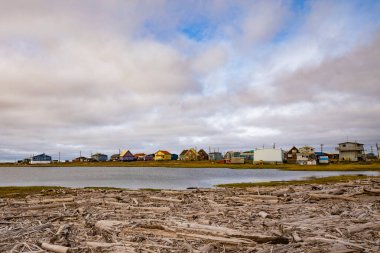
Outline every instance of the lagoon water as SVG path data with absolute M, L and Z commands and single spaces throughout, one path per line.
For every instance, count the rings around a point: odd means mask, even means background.
M 379 175 L 378 172 L 361 172 L 317 171 L 286 171 L 274 169 L 238 169 L 212 168 L 187 168 L 133 167 L 0 167 L 0 186 L 47 186 L 80 187 L 113 187 L 135 189 L 147 188 L 164 189 L 185 189 L 189 187 L 212 187 L 217 184 L 248 182 L 281 181 L 282 180 L 297 180 L 309 177 L 317 177 L 354 174 Z

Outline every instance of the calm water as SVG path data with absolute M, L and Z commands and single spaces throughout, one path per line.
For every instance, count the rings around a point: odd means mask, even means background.
M 346 172 L 326 171 L 322 172 L 312 171 L 284 171 L 273 169 L 237 170 L 218 168 L 205 169 L 195 168 L 155 168 L 125 167 L 38 167 L 0 167 L 0 186 L 52 186 L 75 187 L 86 187 L 90 186 L 103 187 L 114 187 L 134 189 L 145 188 L 170 189 L 185 189 L 188 187 L 211 187 L 217 184 L 244 182 L 257 182 L 287 180 L 298 180 L 306 177 L 317 176 L 317 177 L 347 174 L 356 174 L 379 175 L 379 172 Z

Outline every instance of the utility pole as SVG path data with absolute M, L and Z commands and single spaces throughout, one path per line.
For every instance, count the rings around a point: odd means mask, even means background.
M 60 153 L 59 151 L 59 156 L 58 163 L 60 163 Z
M 323 152 L 323 148 L 324 144 L 320 144 L 321 150 L 321 154 Z

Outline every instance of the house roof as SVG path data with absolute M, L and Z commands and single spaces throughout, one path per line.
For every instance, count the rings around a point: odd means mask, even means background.
M 188 151 L 189 150 L 184 150 L 179 154 L 181 155 L 185 155 Z
M 294 146 L 290 149 L 289 150 L 289 151 L 294 149 L 298 151 L 299 149 Z
M 130 155 L 134 155 L 128 150 L 123 150 L 120 155 L 122 157 L 128 154 L 129 152 Z
M 145 156 L 147 154 L 143 153 L 138 153 L 134 154 L 134 156 Z
M 77 157 L 74 159 L 88 159 L 86 157 L 80 156 L 81 157 Z
M 198 152 L 198 154 L 201 153 L 207 154 L 207 153 L 204 149 L 200 149 Z
M 171 153 L 167 151 L 164 150 L 160 150 L 156 152 L 156 154 L 160 152 L 166 155 L 171 155 Z
M 96 153 L 91 156 L 107 156 L 104 154 L 100 153 Z
M 354 144 L 365 145 L 357 142 L 341 142 L 343 143 L 339 143 L 338 145 L 345 144 Z

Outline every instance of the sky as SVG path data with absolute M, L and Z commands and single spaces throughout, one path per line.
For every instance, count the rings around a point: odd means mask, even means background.
M 163 149 L 175 153 L 191 147 L 210 149 L 245 151 L 249 149 L 275 146 L 287 149 L 293 146 L 311 145 L 318 149 L 322 143 L 326 150 L 332 150 L 341 142 L 349 140 L 364 143 L 368 153 L 380 139 L 380 0 L 319 0 L 259 0 L 255 1 L 203 0 L 184 1 L 168 0 L 139 1 L 109 0 L 2 0 L 0 11 L 0 161 L 13 161 L 41 153 L 51 154 L 54 159 L 72 159 L 77 156 L 100 152 L 110 155 L 129 148 L 133 153 L 141 152 L 150 153 Z

